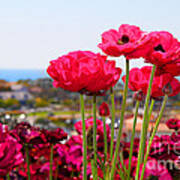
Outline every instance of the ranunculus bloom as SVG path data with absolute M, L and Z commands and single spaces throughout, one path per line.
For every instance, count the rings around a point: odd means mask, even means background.
M 102 116 L 109 116 L 110 114 L 110 112 L 109 107 L 107 103 L 103 102 L 100 106 L 99 109 L 99 115 Z
M 150 179 L 154 177 L 154 179 L 163 180 L 173 180 L 170 174 L 167 169 L 163 166 L 157 161 L 153 159 L 151 159 L 147 162 L 145 171 L 144 176 L 145 179 L 151 178 Z
M 148 34 L 142 31 L 141 30 L 139 27 L 133 25 L 123 24 L 119 27 L 119 31 L 112 29 L 103 33 L 102 36 L 102 43 L 101 43 L 97 46 L 102 49 L 102 51 L 108 55 L 117 57 L 121 55 L 125 55 L 127 59 L 137 58 L 142 57 L 144 57 L 149 50 L 149 45 L 147 45 L 151 43 L 153 37 L 149 36 L 148 35 Z
M 166 135 L 162 135 L 159 137 L 160 136 L 155 136 L 152 143 L 150 153 L 150 157 L 155 158 L 157 160 L 173 160 L 177 159 L 178 154 L 180 151 L 179 141 L 177 141 L 175 136 L 171 137 L 173 136 Z
M 50 62 L 50 65 L 47 70 L 48 74 L 52 77 L 54 81 L 53 84 L 55 87 L 60 87 L 66 90 L 68 90 L 74 92 L 78 92 L 90 94 L 98 94 L 107 90 L 111 87 L 113 87 L 119 79 L 121 73 L 121 69 L 115 67 L 115 61 L 108 61 L 106 56 L 101 56 L 103 55 L 93 53 L 89 51 L 76 51 L 70 53 Z
M 173 35 L 168 32 L 164 31 L 159 31 L 161 32 L 152 32 L 148 35 L 150 39 L 152 38 L 157 40 L 153 41 L 149 46 L 149 52 L 145 55 L 146 61 L 156 65 L 161 66 L 168 63 L 171 63 L 171 61 L 174 61 L 180 58 L 180 42 L 178 42 L 178 40 L 173 37 Z
M 43 163 L 39 161 L 37 161 L 30 164 L 30 169 L 31 179 L 34 180 L 43 180 L 47 178 L 49 174 L 49 162 L 43 162 Z M 25 162 L 24 165 L 20 168 L 19 169 L 18 173 L 22 176 L 27 179 L 28 178 L 27 173 L 27 165 Z M 53 170 L 57 167 L 53 166 Z
M 169 97 L 170 96 L 174 96 L 178 94 L 180 91 L 180 82 L 176 79 L 170 74 L 168 73 L 164 73 L 166 74 L 159 75 L 155 75 L 154 77 L 152 86 L 151 95 L 154 98 L 158 98 L 156 97 L 164 96 L 165 92 L 169 91 L 168 92 Z M 133 91 L 141 91 L 146 95 L 149 84 L 149 81 L 152 68 L 151 66 L 146 66 L 140 69 L 138 68 L 135 68 L 131 69 L 129 77 L 129 82 L 128 87 Z M 125 82 L 125 76 L 123 76 L 122 80 Z
M 157 72 L 158 74 L 169 73 L 173 76 L 180 76 L 180 59 L 176 59 L 178 60 L 173 60 L 170 62 L 160 66 L 157 66 Z
M 24 160 L 21 151 L 22 146 L 12 137 L 9 135 L 3 132 L 2 124 L 0 124 L 0 135 L 1 133 L 0 140 L 0 177 L 2 177 L 4 176 L 10 171 L 14 168 L 21 164 L 23 161 Z
M 171 118 L 173 119 L 169 119 L 166 123 L 166 124 L 169 129 L 173 129 L 176 130 L 180 129 L 180 120 L 178 119 Z
M 46 143 L 46 138 L 44 134 L 44 132 L 43 134 L 39 128 L 32 127 L 29 123 L 23 122 L 18 124 L 17 125 L 14 129 L 10 131 L 10 134 L 17 139 L 19 143 L 24 144 L 29 144 L 36 145 L 44 143 Z
M 97 134 L 96 138 L 97 140 L 97 144 L 98 148 L 102 148 L 104 145 L 104 137 L 103 122 L 101 120 L 97 119 L 96 118 L 97 130 Z M 89 147 L 91 148 L 92 144 L 92 140 L 93 136 L 92 137 L 93 131 L 93 118 L 89 118 L 85 121 L 87 133 L 87 142 Z M 82 134 L 82 121 L 78 121 L 74 126 L 76 130 L 79 134 Z M 106 126 L 107 136 L 107 141 L 110 142 L 110 128 L 107 124 Z
M 58 143 L 58 142 L 63 140 L 67 138 L 67 134 L 66 131 L 65 133 L 63 129 L 59 128 L 57 128 L 57 129 L 49 131 L 50 130 L 44 130 L 46 129 L 42 130 L 42 131 L 46 137 L 47 141 L 48 142 L 52 144 L 54 144 Z
M 160 65 L 160 66 L 164 64 L 170 63 L 172 61 L 176 60 L 180 58 L 180 42 L 178 42 L 178 40 L 173 37 L 173 35 L 168 32 L 164 31 L 159 31 L 161 32 L 150 32 L 148 36 L 152 37 L 156 37 L 156 41 L 153 42 L 155 43 L 151 43 L 151 47 L 149 47 L 149 51 L 145 58 L 146 58 L 147 61 L 153 64 Z

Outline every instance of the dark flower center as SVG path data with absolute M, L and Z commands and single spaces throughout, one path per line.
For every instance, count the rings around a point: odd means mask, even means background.
M 153 49 L 156 51 L 158 51 L 165 52 L 165 51 L 160 43 L 159 45 L 158 45 Z
M 129 42 L 129 37 L 125 35 L 123 35 L 122 38 L 123 39 L 121 39 L 124 44 Z
M 118 45 L 122 45 L 128 43 L 129 41 L 129 37 L 125 35 L 123 35 L 121 39 L 119 39 L 117 43 Z

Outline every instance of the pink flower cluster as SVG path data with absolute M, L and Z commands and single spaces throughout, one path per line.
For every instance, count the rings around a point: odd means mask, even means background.
M 4 177 L 9 172 L 11 177 L 27 177 L 27 165 L 24 160 L 26 157 L 24 147 L 29 145 L 31 162 L 30 169 L 32 180 L 41 179 L 45 179 L 49 173 L 49 162 L 50 146 L 53 142 L 54 146 L 53 155 L 54 155 L 53 168 L 53 177 L 55 178 L 71 180 L 78 180 L 82 179 L 83 162 L 82 157 L 83 150 L 82 143 L 82 122 L 80 121 L 75 124 L 75 129 L 78 134 L 67 139 L 67 134 L 61 129 L 49 131 L 43 129 L 41 130 L 31 126 L 27 123 L 20 123 L 13 130 L 9 131 L 6 126 L 0 125 L 0 132 L 1 136 L 0 147 L 0 177 Z M 173 170 L 177 169 L 179 164 L 180 144 L 180 134 L 177 130 L 180 128 L 175 127 L 175 132 L 169 135 L 156 136 L 153 142 L 145 171 L 145 178 L 155 177 L 163 180 L 164 179 L 171 180 L 173 175 Z M 103 122 L 97 118 L 97 136 L 98 172 L 98 176 L 103 178 L 103 173 L 102 168 L 103 164 L 109 164 L 110 155 L 108 149 L 108 158 L 106 162 L 104 162 L 104 141 Z M 87 160 L 88 158 L 87 174 L 90 179 L 92 173 L 90 161 L 93 155 L 92 146 L 92 136 L 93 118 L 88 118 L 86 124 L 88 149 Z M 137 154 L 139 146 L 139 139 L 135 138 L 134 144 L 131 173 L 132 178 L 134 176 L 137 164 Z M 128 169 L 130 143 L 122 139 L 121 146 L 121 150 L 123 153 L 124 164 Z M 110 127 L 106 124 L 108 148 L 110 146 Z M 118 172 L 120 167 L 123 166 L 118 158 L 118 163 L 117 172 L 114 179 L 120 179 Z M 171 119 L 167 121 L 168 127 L 172 127 L 170 124 L 176 125 L 178 120 Z M 171 162 L 173 165 L 166 164 L 166 162 Z M 67 140 L 62 144 L 62 140 Z
M 168 32 L 164 31 L 157 31 L 148 33 L 143 31 L 138 27 L 133 25 L 124 24 L 119 27 L 119 30 L 112 29 L 107 31 L 102 34 L 102 42 L 97 46 L 107 55 L 117 57 L 122 55 L 126 57 L 128 60 L 140 58 L 144 58 L 144 61 L 151 64 L 156 65 L 156 70 L 153 86 L 152 98 L 156 98 L 164 95 L 167 91 L 162 92 L 164 88 L 168 89 L 169 96 L 174 96 L 180 92 L 180 81 L 174 77 L 180 75 L 180 42 Z M 60 87 L 66 90 L 83 93 L 90 95 L 96 94 L 97 95 L 101 95 L 116 84 L 120 77 L 121 69 L 115 66 L 115 61 L 109 61 L 106 56 L 87 51 L 74 51 L 58 58 L 58 59 L 51 61 L 47 71 L 54 81 L 53 83 L 55 87 Z M 130 77 L 129 88 L 134 91 L 142 91 L 146 96 L 151 71 L 151 67 L 146 66 L 141 69 L 137 68 L 130 69 Z M 125 77 L 123 77 L 123 81 L 125 81 Z

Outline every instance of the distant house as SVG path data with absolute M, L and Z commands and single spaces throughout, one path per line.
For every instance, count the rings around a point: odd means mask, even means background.
M 133 125 L 134 117 L 132 114 L 132 116 L 126 117 L 124 123 L 124 132 L 130 135 L 131 135 L 133 129 Z M 158 129 L 157 134 L 169 134 L 173 132 L 173 131 L 168 128 L 165 123 L 166 120 L 164 119 L 162 119 L 159 125 Z M 139 136 L 141 133 L 142 129 L 143 117 L 142 115 L 138 115 L 137 117 L 136 130 L 136 136 Z M 151 133 L 151 132 L 155 125 L 155 122 L 151 120 L 149 124 L 148 130 L 148 134 Z M 154 117 L 153 118 L 154 120 Z
M 11 90 L 13 91 L 20 92 L 24 91 L 28 91 L 27 87 L 24 86 L 20 84 L 13 84 L 15 85 L 11 85 Z
M 9 99 L 16 99 L 22 104 L 23 104 L 28 100 L 34 99 L 33 98 L 33 97 L 28 91 L 26 87 L 22 85 L 14 83 L 12 83 L 11 86 L 11 91 L 1 91 L 0 94 L 0 99 L 6 100 Z
M 33 97 L 29 92 L 23 91 L 9 91 L 5 92 L 0 92 L 0 99 L 6 100 L 7 99 L 16 99 L 20 101 L 25 101 L 33 99 Z

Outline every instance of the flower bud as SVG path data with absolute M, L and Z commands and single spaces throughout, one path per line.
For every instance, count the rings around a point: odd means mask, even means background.
M 99 112 L 100 116 L 104 116 L 105 117 L 110 115 L 110 111 L 107 103 L 103 102 L 100 106 L 99 108 Z

